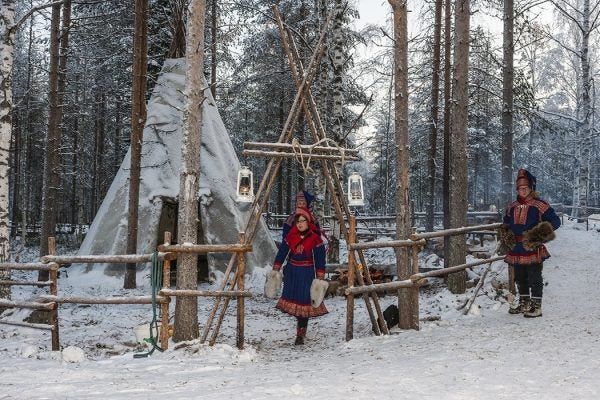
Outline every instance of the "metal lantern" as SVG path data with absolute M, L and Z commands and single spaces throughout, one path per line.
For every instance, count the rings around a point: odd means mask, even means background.
M 352 172 L 348 179 L 348 202 L 350 206 L 364 206 L 364 194 L 362 177 L 356 172 Z
M 252 171 L 246 166 L 242 166 L 238 172 L 237 187 L 237 201 L 240 202 L 250 203 L 254 201 L 253 175 Z

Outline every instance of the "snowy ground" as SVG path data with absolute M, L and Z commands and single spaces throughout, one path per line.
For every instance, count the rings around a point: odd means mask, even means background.
M 235 307 L 231 307 L 215 347 L 191 343 L 181 349 L 154 353 L 150 358 L 133 359 L 137 348 L 132 327 L 149 320 L 152 314 L 149 306 L 61 306 L 60 316 L 62 352 L 51 352 L 49 335 L 42 331 L 0 325 L 0 399 L 144 399 L 169 397 L 175 399 L 373 399 L 567 399 L 600 399 L 600 305 L 597 299 L 600 271 L 598 266 L 600 233 L 586 230 L 584 226 L 568 223 L 557 232 L 557 238 L 549 247 L 552 257 L 545 263 L 544 276 L 546 283 L 542 318 L 530 319 L 507 314 L 508 304 L 490 285 L 491 280 L 506 280 L 504 263 L 494 264 L 482 291 L 468 316 L 455 308 L 468 300 L 473 288 L 463 295 L 453 296 L 438 281 L 421 292 L 421 317 L 440 316 L 438 321 L 422 321 L 420 331 L 394 331 L 390 336 L 373 336 L 362 301 L 356 301 L 354 341 L 345 342 L 345 301 L 340 297 L 326 301 L 330 314 L 310 321 L 306 346 L 293 347 L 295 321 L 273 309 L 274 303 L 261 295 L 265 271 L 257 271 L 247 284 L 256 295 L 247 301 L 245 351 L 235 349 Z M 60 294 L 92 294 L 105 296 L 121 294 L 120 281 L 103 278 L 98 282 L 70 275 L 59 282 Z M 207 300 L 201 303 L 200 322 L 205 321 L 210 304 Z M 17 300 L 30 289 L 15 289 L 12 297 Z M 381 301 L 384 307 L 396 301 L 394 297 L 386 296 Z M 148 285 L 143 285 L 138 294 L 149 294 Z

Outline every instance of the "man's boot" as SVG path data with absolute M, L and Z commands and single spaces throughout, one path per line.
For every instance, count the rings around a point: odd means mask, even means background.
M 519 300 L 519 302 L 518 306 L 514 307 L 510 307 L 508 312 L 511 314 L 519 314 L 524 313 L 529 311 L 531 307 L 531 303 L 530 296 L 526 295 L 520 295 Z
M 530 318 L 541 317 L 542 315 L 542 298 L 532 298 L 531 301 L 531 306 L 529 310 L 525 312 L 524 313 L 524 317 Z
M 301 328 L 297 328 L 297 334 L 294 345 L 302 345 L 304 344 L 304 340 L 306 333 L 306 328 L 304 327 L 299 327 Z

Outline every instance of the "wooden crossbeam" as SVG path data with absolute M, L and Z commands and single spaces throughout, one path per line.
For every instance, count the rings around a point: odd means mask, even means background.
M 342 152 L 347 155 L 353 155 L 358 157 L 358 150 L 338 147 L 326 146 L 318 146 L 302 144 L 280 143 L 256 142 L 244 142 L 244 149 L 258 149 L 265 148 L 269 149 L 288 150 L 300 149 L 303 153 L 317 153 L 330 154 L 335 153 L 339 154 Z
M 247 150 L 243 150 L 243 154 L 247 156 L 277 157 L 280 158 L 301 158 L 321 160 L 346 161 L 356 161 L 361 159 L 355 156 L 345 156 L 324 154 L 306 153 L 300 153 L 276 151 Z

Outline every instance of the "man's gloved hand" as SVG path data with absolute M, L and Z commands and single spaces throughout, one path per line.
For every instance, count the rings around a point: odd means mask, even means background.
M 497 250 L 497 255 L 504 255 L 513 250 L 516 244 L 516 238 L 513 232 L 508 224 L 502 224 L 498 229 L 498 234 L 500 243 Z
M 539 223 L 531 229 L 523 233 L 523 247 L 527 250 L 532 251 L 536 249 L 543 244 L 548 242 L 554 239 L 555 237 L 554 229 L 550 223 L 545 221 Z

